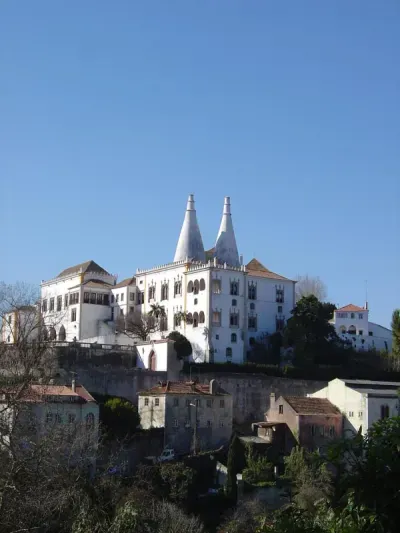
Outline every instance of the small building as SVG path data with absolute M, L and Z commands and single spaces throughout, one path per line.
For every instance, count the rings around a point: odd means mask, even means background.
M 272 442 L 275 438 L 286 454 L 297 444 L 310 450 L 323 449 L 331 439 L 342 436 L 342 415 L 339 409 L 326 398 L 318 398 L 287 396 L 280 396 L 276 401 L 275 394 L 271 394 L 270 408 L 265 415 L 265 423 L 258 423 L 258 436 Z M 282 423 L 286 429 L 282 436 Z
M 349 437 L 360 430 L 364 436 L 370 427 L 380 419 L 399 415 L 399 400 L 398 391 L 400 388 L 400 382 L 391 382 L 351 379 L 341 379 L 337 378 L 329 382 L 327 386 L 309 395 L 310 398 L 323 398 L 329 400 L 336 405 L 344 415 L 344 435 Z
M 3 314 L 1 318 L 0 330 L 1 332 L 0 341 L 6 344 L 16 344 L 20 342 L 30 342 L 36 340 L 40 335 L 42 323 L 41 322 L 38 307 L 33 305 L 21 305 Z
M 184 382 L 175 382 L 171 381 L 163 382 L 149 390 L 139 393 L 139 412 L 142 428 L 147 429 L 158 427 L 164 427 L 164 443 L 180 453 L 186 453 L 192 450 L 196 451 L 216 449 L 223 445 L 228 443 L 232 433 L 232 396 L 220 387 L 216 380 L 211 380 L 209 384 L 201 384 L 194 381 Z

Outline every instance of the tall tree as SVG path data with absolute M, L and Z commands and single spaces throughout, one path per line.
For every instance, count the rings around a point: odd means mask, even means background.
M 129 337 L 145 341 L 148 340 L 150 335 L 160 330 L 160 321 L 153 315 L 147 314 L 143 314 L 137 311 L 130 313 L 125 317 L 121 315 L 116 319 L 115 324 L 116 332 L 125 334 Z
M 240 460 L 241 448 L 239 439 L 235 433 L 232 439 L 230 445 L 228 453 L 226 487 L 225 485 L 226 494 L 228 498 L 235 502 L 237 501 L 237 479 L 236 477 L 239 472 L 240 466 Z
M 311 296 L 315 296 L 318 300 L 323 301 L 327 296 L 327 288 L 324 282 L 318 277 L 314 277 L 307 275 L 297 276 L 297 281 L 295 289 L 296 301 L 297 301 L 304 297 Z
M 392 357 L 400 361 L 400 308 L 393 311 L 391 327 L 392 329 Z

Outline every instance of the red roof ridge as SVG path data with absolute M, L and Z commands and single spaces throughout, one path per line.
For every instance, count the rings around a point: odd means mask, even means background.
M 360 307 L 356 305 L 350 303 L 342 307 L 335 310 L 335 312 L 340 311 L 356 311 L 354 312 L 361 311 L 367 311 L 369 310 L 364 307 Z

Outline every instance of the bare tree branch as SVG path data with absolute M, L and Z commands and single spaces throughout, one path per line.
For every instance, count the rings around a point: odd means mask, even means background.
M 297 276 L 296 291 L 296 302 L 303 297 L 313 295 L 321 301 L 325 300 L 327 296 L 327 288 L 324 282 L 318 277 L 312 277 L 307 274 L 302 276 Z

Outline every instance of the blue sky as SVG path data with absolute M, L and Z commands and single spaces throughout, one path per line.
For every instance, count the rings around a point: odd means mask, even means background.
M 372 320 L 389 326 L 392 310 L 400 304 L 399 202 L 400 198 L 400 3 L 396 0 L 382 2 L 354 0 L 323 1 L 211 0 L 121 0 L 5 1 L 0 6 L 0 221 L 3 235 L 0 268 L 0 280 L 39 282 L 74 264 L 91 259 L 124 278 L 137 269 L 172 261 L 188 194 L 195 193 L 198 219 L 206 247 L 214 245 L 225 195 L 231 195 L 233 218 L 240 253 L 249 261 L 254 255 L 269 268 L 289 277 L 307 273 L 319 276 L 328 286 L 329 299 L 338 304 L 363 304 L 367 279 Z

